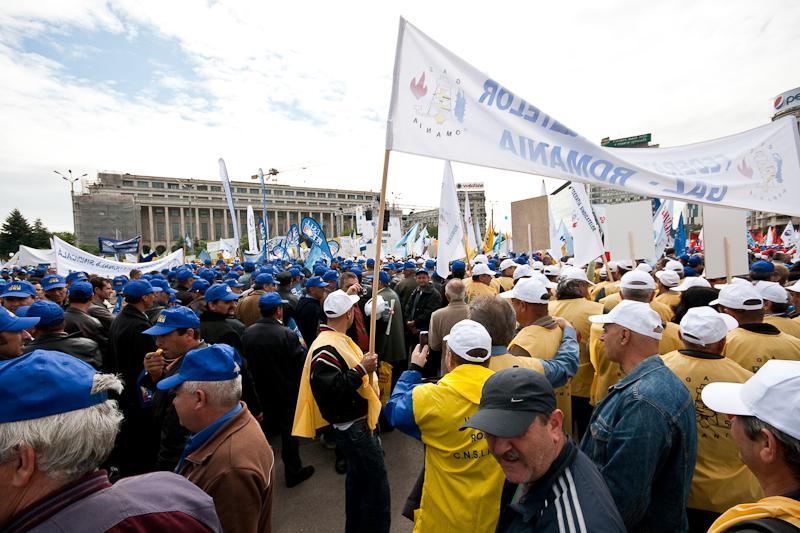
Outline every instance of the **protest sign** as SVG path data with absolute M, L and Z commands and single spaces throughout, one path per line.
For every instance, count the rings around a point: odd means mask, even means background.
M 800 139 L 795 117 L 788 116 L 751 130 L 710 141 L 669 148 L 605 148 L 591 142 L 492 78 L 486 75 L 433 40 L 401 18 L 395 62 L 393 87 L 387 126 L 386 149 L 478 165 L 606 186 L 647 196 L 781 213 L 800 217 L 800 152 Z
M 655 260 L 655 252 L 652 228 L 652 210 L 650 201 L 642 201 L 623 204 L 611 204 L 605 206 L 606 227 L 605 240 L 605 249 L 610 252 L 611 259 L 615 261 L 630 259 L 635 260 L 640 259 Z
M 549 212 L 548 205 L 549 199 L 546 195 L 522 200 L 511 202 L 511 229 L 512 237 L 518 252 L 536 250 L 548 250 L 551 246 Z M 530 228 L 530 243 L 528 238 Z
M 53 241 L 53 249 L 55 253 L 55 264 L 57 271 L 60 275 L 66 275 L 70 273 L 79 271 L 97 275 L 111 279 L 120 275 L 129 275 L 131 270 L 136 269 L 145 272 L 158 271 L 184 265 L 184 254 L 181 248 L 161 259 L 144 263 L 126 263 L 108 260 L 84 251 L 54 236 Z
M 705 245 L 704 251 L 705 269 L 704 273 L 706 278 L 711 279 L 748 274 L 749 268 L 747 249 L 747 212 L 743 210 L 731 209 L 703 206 L 703 237 Z

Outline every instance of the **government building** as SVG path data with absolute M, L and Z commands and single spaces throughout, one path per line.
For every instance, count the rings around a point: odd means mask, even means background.
M 84 184 L 84 193 L 73 196 L 73 216 L 76 240 L 80 244 L 96 244 L 98 237 L 127 239 L 141 234 L 143 245 L 173 249 L 179 247 L 187 235 L 194 243 L 199 240 L 210 241 L 233 237 L 233 225 L 230 219 L 227 201 L 220 181 L 134 175 L 126 173 L 98 172 L 96 179 Z M 311 217 L 319 221 L 328 238 L 349 233 L 356 223 L 355 207 L 378 205 L 380 193 L 371 191 L 327 189 L 267 183 L 266 194 L 270 238 L 285 236 L 291 224 L 299 224 L 303 217 Z M 258 221 L 262 212 L 262 191 L 258 180 L 250 182 L 232 181 L 231 188 L 241 236 L 247 236 L 247 206 L 252 205 Z

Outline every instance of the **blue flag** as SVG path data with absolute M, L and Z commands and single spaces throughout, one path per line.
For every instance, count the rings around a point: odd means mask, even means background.
M 756 244 L 753 235 L 751 231 L 747 230 L 747 244 L 748 248 L 753 248 Z
M 686 234 L 684 226 L 683 218 L 683 214 L 681 213 L 679 220 L 678 226 L 676 232 L 674 243 L 675 253 L 677 257 L 678 257 L 686 253 Z

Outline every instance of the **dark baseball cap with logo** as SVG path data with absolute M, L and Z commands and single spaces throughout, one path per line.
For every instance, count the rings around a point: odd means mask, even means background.
M 543 375 L 526 368 L 513 367 L 494 373 L 484 384 L 478 411 L 462 425 L 461 430 L 468 428 L 478 429 L 488 434 L 503 438 L 512 438 L 523 434 L 531 424 L 537 414 L 549 414 L 556 409 L 555 393 L 551 385 Z

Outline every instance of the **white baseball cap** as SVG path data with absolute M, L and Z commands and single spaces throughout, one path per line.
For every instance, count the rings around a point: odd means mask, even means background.
M 757 291 L 763 299 L 772 302 L 782 304 L 788 303 L 789 299 L 787 290 L 783 286 L 776 282 L 764 281 L 759 281 L 754 285 Z
M 665 265 L 664 270 L 669 270 L 674 271 L 679 273 L 679 274 L 684 272 L 684 267 L 682 263 L 676 260 L 669 260 Z
M 566 264 L 574 267 L 575 261 L 574 257 L 571 257 L 567 259 Z
M 646 273 L 651 273 L 653 270 L 652 266 L 646 263 L 641 263 L 637 265 L 636 269 L 642 271 Z
M 680 278 L 676 271 L 669 270 L 656 271 L 655 275 L 658 279 L 664 286 L 672 288 L 677 286 L 680 282 Z
M 661 340 L 664 329 L 660 316 L 648 304 L 631 300 L 622 300 L 619 304 L 614 307 L 609 313 L 605 314 L 589 316 L 589 320 L 593 323 L 607 324 L 610 323 L 616 324 L 622 327 L 657 340 Z
M 724 286 L 720 291 L 717 299 L 709 302 L 709 306 L 720 305 L 733 309 L 746 310 L 758 310 L 763 308 L 763 301 L 759 293 L 753 286 L 748 283 L 733 283 Z
M 499 270 L 501 271 L 506 270 L 504 269 L 515 267 L 519 266 L 515 263 L 513 259 L 505 259 L 500 263 Z
M 517 280 L 521 278 L 526 278 L 531 276 L 534 271 L 530 266 L 526 265 L 519 265 L 515 270 L 513 274 L 513 280 Z
M 689 278 L 684 278 L 682 282 L 677 286 L 672 289 L 676 291 L 681 292 L 685 291 L 692 287 L 702 287 L 711 288 L 711 284 L 704 278 L 698 277 L 687 277 Z
M 342 316 L 355 304 L 359 301 L 359 296 L 355 295 L 349 295 L 340 289 L 329 294 L 325 299 L 323 307 L 327 317 L 334 318 Z
M 573 268 L 563 269 L 559 280 L 576 280 L 585 282 L 591 285 L 595 285 L 593 282 L 589 281 L 586 272 L 579 268 L 571 267 Z
M 443 340 L 447 342 L 448 348 L 458 356 L 469 361 L 478 363 L 486 361 L 491 355 L 491 350 L 492 344 L 491 337 L 483 325 L 467 318 L 456 323 L 451 329 L 449 334 L 443 337 Z
M 535 270 L 540 271 L 544 269 L 544 265 L 542 261 L 534 260 L 532 266 L 533 270 Z
M 501 297 L 519 300 L 525 302 L 535 304 L 548 304 L 550 295 L 546 286 L 540 279 L 532 278 L 526 278 L 518 281 L 512 290 L 501 293 Z
M 636 266 L 636 262 L 633 260 L 621 260 L 617 262 L 618 267 L 624 269 L 629 270 L 633 270 Z
M 477 254 L 472 261 L 472 265 L 476 265 L 480 263 L 488 263 L 488 259 L 486 255 L 482 254 Z
M 736 383 L 722 382 L 710 383 L 703 388 L 701 395 L 703 403 L 716 412 L 741 416 L 754 416 L 796 439 L 800 439 L 800 361 L 778 360 L 773 359 L 767 362 L 745 383 Z
M 623 275 L 620 280 L 620 288 L 652 290 L 656 290 L 656 284 L 651 275 L 640 270 L 631 270 Z
M 530 277 L 531 279 L 535 279 L 539 281 L 544 284 L 547 289 L 554 289 L 557 287 L 557 283 L 550 281 L 545 275 L 540 272 L 532 271 Z
M 487 274 L 493 277 L 496 273 L 489 268 L 487 264 L 481 263 L 476 263 L 472 270 L 472 276 L 475 276 Z
M 617 272 L 618 270 L 618 263 L 615 261 L 608 261 L 608 269 L 612 272 Z
M 559 275 L 561 270 L 559 266 L 557 265 L 548 265 L 543 268 L 543 274 L 546 276 L 557 276 Z
M 378 316 L 382 315 L 386 308 L 386 302 L 384 298 L 378 294 L 376 302 L 376 312 Z M 372 305 L 372 297 L 366 302 L 364 310 L 367 317 L 371 317 Z
M 680 322 L 680 332 L 683 339 L 688 342 L 704 346 L 715 343 L 726 337 L 727 333 L 737 328 L 739 324 L 732 316 L 723 313 L 719 313 L 709 306 L 702 306 L 689 309 Z
M 800 281 L 798 281 L 793 284 L 793 285 L 786 287 L 785 286 L 786 290 L 798 293 L 800 293 Z

